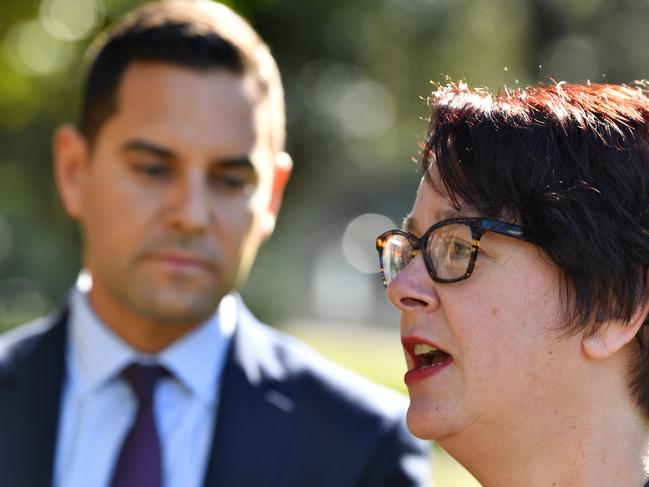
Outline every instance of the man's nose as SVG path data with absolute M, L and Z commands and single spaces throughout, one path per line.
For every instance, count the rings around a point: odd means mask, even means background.
M 207 228 L 211 217 L 210 213 L 209 194 L 206 178 L 200 174 L 194 173 L 186 175 L 179 183 L 174 195 L 170 224 L 174 229 L 183 233 L 192 234 L 197 234 L 204 233 Z

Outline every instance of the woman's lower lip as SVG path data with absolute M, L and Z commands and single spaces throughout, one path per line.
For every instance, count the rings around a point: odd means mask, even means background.
M 445 362 L 437 364 L 413 369 L 406 372 L 404 376 L 404 381 L 406 385 L 410 385 L 427 378 L 431 376 L 440 372 L 453 362 L 450 360 Z

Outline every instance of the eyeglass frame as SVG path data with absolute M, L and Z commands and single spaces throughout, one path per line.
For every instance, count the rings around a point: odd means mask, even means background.
M 406 238 L 412 246 L 410 263 L 416 256 L 421 251 L 428 274 L 435 282 L 444 283 L 451 283 L 468 279 L 473 273 L 479 250 L 480 239 L 487 231 L 533 243 L 532 239 L 527 235 L 528 230 L 524 227 L 485 217 L 465 217 L 463 218 L 454 218 L 442 220 L 434 224 L 419 238 L 408 232 L 399 229 L 389 230 L 376 237 L 376 248 L 379 254 L 380 272 L 383 284 L 387 288 L 389 284 L 385 276 L 383 260 L 383 251 L 388 238 L 394 235 L 400 235 Z M 431 234 L 437 229 L 452 224 L 465 224 L 471 229 L 472 250 L 466 273 L 459 277 L 448 279 L 441 278 L 436 275 L 429 253 L 421 250 L 427 248 L 428 240 Z

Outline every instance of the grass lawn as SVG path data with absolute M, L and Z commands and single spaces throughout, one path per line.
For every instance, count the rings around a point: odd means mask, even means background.
M 304 340 L 325 356 L 340 364 L 345 366 L 374 381 L 386 385 L 406 394 L 406 389 L 403 380 L 405 365 L 397 329 L 391 330 L 366 327 L 308 323 L 289 324 L 283 328 L 290 333 Z M 477 481 L 439 447 L 434 445 L 432 459 L 433 468 L 432 477 L 435 487 L 479 487 Z

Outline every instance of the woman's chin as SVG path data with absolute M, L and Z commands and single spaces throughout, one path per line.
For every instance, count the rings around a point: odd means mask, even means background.
M 421 439 L 428 440 L 440 440 L 454 433 L 456 424 L 455 418 L 450 417 L 447 413 L 441 406 L 433 404 L 427 401 L 411 401 L 407 414 L 407 426 L 410 432 L 415 436 Z

